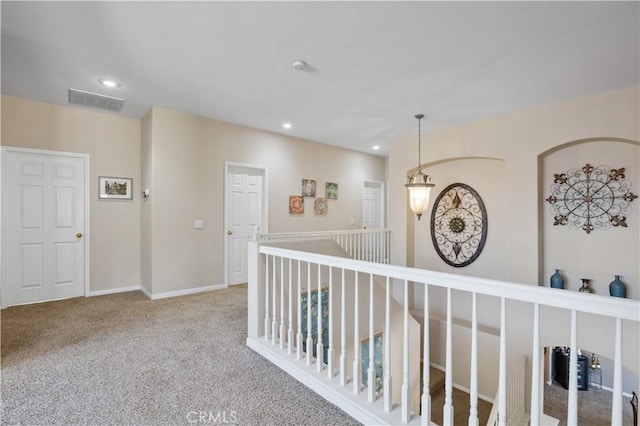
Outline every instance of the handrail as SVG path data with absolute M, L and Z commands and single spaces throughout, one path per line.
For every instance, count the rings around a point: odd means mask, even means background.
M 445 403 L 443 409 L 444 423 L 453 423 L 452 387 L 454 380 L 452 316 L 452 301 L 455 290 L 472 296 L 470 359 L 470 425 L 477 425 L 478 372 L 477 295 L 499 299 L 499 355 L 494 357 L 498 367 L 497 419 L 499 426 L 506 425 L 509 419 L 520 418 L 524 405 L 512 404 L 509 397 L 517 386 L 520 393 L 525 381 L 523 377 L 510 384 L 507 364 L 513 355 L 524 355 L 520 346 L 507 352 L 507 301 L 518 301 L 533 305 L 531 381 L 531 421 L 538 423 L 542 414 L 540 392 L 542 384 L 539 357 L 542 328 L 539 313 L 541 306 L 557 308 L 571 314 L 568 327 L 571 351 L 567 418 L 569 423 L 577 423 L 577 323 L 578 313 L 604 316 L 615 320 L 615 329 L 602 330 L 603 336 L 614 336 L 614 395 L 612 407 L 612 424 L 622 423 L 622 337 L 623 321 L 633 322 L 636 328 L 640 320 L 640 301 L 454 274 L 380 263 L 297 250 L 267 243 L 249 242 L 249 330 L 248 345 L 271 359 L 285 360 L 278 355 L 286 351 L 291 357 L 295 346 L 298 361 L 282 367 L 310 387 L 328 387 L 316 391 L 342 408 L 356 404 L 367 413 L 347 411 L 363 422 L 396 424 L 421 422 L 430 425 L 429 369 L 424 369 L 424 377 L 417 380 L 411 358 L 420 357 L 420 349 L 408 346 L 417 339 L 411 337 L 408 324 L 410 283 L 423 290 L 424 343 L 426 349 L 431 338 L 438 340 L 447 353 L 438 355 L 445 358 Z M 404 299 L 402 312 L 391 315 L 396 331 L 383 333 L 384 347 L 388 347 L 391 338 L 396 339 L 390 357 L 400 364 L 401 370 L 379 372 L 370 367 L 365 371 L 359 353 L 361 338 L 370 335 L 386 321 L 385 331 L 389 325 L 390 314 L 385 312 L 382 303 L 389 304 L 391 287 L 399 284 L 396 288 Z M 341 339 L 328 338 L 329 352 L 325 353 L 327 341 L 319 336 L 316 342 L 308 332 L 306 347 L 317 346 L 315 356 L 307 348 L 305 362 L 300 362 L 300 351 L 304 344 L 300 330 L 301 314 L 286 317 L 286 308 L 300 307 L 304 288 L 307 324 L 302 330 L 312 330 L 311 313 L 312 288 L 316 293 L 313 311 L 318 315 L 316 324 L 321 327 L 324 320 L 319 313 L 325 309 L 320 294 L 323 285 L 328 285 L 328 320 L 330 325 L 334 315 L 341 320 L 340 328 L 330 328 Z M 431 336 L 426 320 L 430 315 L 429 293 L 444 297 L 436 288 L 446 289 L 446 331 Z M 423 391 L 421 395 L 424 412 L 419 417 L 414 407 L 414 391 L 421 382 Z M 330 380 L 319 382 L 302 370 L 302 365 L 327 374 Z M 372 387 L 376 378 L 384 377 L 381 401 Z M 367 376 L 367 396 L 360 402 L 360 376 Z M 353 344 L 345 340 L 345 316 L 350 318 L 346 333 L 352 332 Z M 334 371 L 333 352 L 340 353 L 339 365 Z M 424 365 L 430 365 L 429 350 L 422 352 Z M 527 313 L 523 312 L 516 316 L 526 322 L 530 321 Z M 386 299 L 377 291 L 379 284 L 386 290 Z M 298 334 L 293 338 L 292 320 L 298 327 Z M 349 391 L 346 386 L 349 374 L 353 374 Z M 351 301 L 345 306 L 345 287 Z M 378 292 L 377 305 L 373 305 L 374 290 Z M 288 319 L 290 331 L 287 335 L 283 329 Z M 348 372 L 350 359 L 354 359 L 352 373 Z M 373 348 L 369 346 L 368 359 L 373 359 Z M 332 386 L 338 389 L 337 393 L 327 389 Z M 486 364 L 495 369 L 496 363 Z M 345 271 L 350 281 L 345 281 Z M 318 247 L 328 246 L 323 242 Z
M 367 229 L 345 230 L 321 231 L 296 232 L 292 233 L 280 233 L 256 234 L 256 241 L 261 242 L 274 240 L 289 239 L 287 238 L 303 239 L 315 236 L 327 236 L 344 235 L 371 234 L 386 232 L 391 232 L 390 228 L 378 228 L 376 229 Z
M 333 240 L 353 259 L 385 264 L 390 263 L 390 240 L 391 230 L 379 228 L 377 229 L 368 229 L 306 232 L 292 233 L 256 234 L 255 241 L 262 243 L 271 243 L 294 242 L 320 240 Z
M 565 309 L 572 309 L 586 313 L 609 316 L 626 320 L 640 321 L 640 301 L 628 299 L 566 291 L 552 288 L 521 284 L 491 279 L 466 276 L 394 265 L 379 264 L 363 261 L 261 245 L 258 251 L 261 253 L 329 266 L 382 276 L 388 276 L 395 279 L 432 285 L 486 295 Z

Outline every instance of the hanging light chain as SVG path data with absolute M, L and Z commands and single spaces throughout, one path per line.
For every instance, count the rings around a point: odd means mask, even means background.
M 422 114 L 418 114 L 414 117 L 418 119 L 418 137 L 419 135 L 418 142 L 418 153 L 419 151 L 418 160 L 419 160 L 418 167 L 419 172 L 421 169 L 421 119 L 425 116 Z

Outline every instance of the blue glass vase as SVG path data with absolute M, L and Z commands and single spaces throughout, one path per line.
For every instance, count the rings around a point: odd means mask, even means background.
M 556 269 L 554 274 L 550 277 L 550 285 L 553 289 L 554 288 L 564 289 L 564 277 L 560 274 L 560 270 Z
M 610 283 L 609 288 L 610 296 L 617 297 L 626 298 L 626 285 L 620 280 L 620 276 L 619 275 L 615 275 L 615 279 Z

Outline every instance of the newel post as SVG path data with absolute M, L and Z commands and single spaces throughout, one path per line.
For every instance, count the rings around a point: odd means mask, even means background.
M 256 338 L 260 336 L 261 325 L 265 315 L 264 300 L 264 284 L 262 281 L 264 277 L 264 261 L 261 261 L 259 253 L 259 244 L 255 241 L 249 241 L 248 244 L 248 332 L 248 338 Z

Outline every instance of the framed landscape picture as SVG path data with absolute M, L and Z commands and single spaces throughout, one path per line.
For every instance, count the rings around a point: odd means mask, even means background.
M 124 200 L 132 200 L 132 178 L 112 177 L 107 177 L 101 176 L 99 179 L 99 193 L 98 198 L 101 199 Z

